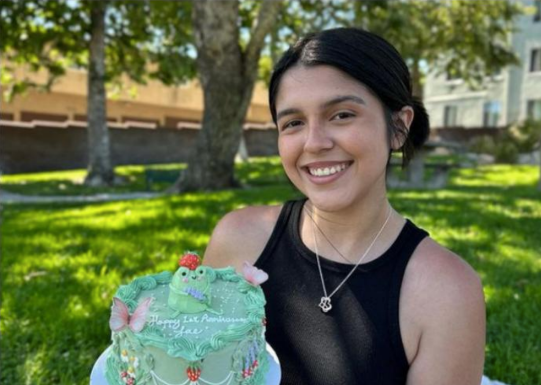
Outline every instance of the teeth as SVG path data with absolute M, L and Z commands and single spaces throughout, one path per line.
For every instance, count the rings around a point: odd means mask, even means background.
M 344 163 L 330 168 L 326 167 L 327 168 L 309 168 L 309 171 L 311 175 L 320 176 L 327 176 L 332 175 L 343 170 L 348 166 Z

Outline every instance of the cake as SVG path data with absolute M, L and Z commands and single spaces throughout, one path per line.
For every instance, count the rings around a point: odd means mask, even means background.
M 243 276 L 235 272 L 234 268 L 213 269 L 200 263 L 200 258 L 194 253 L 187 253 L 180 258 L 179 267 L 174 274 L 168 271 L 158 274 L 141 277 L 118 289 L 113 299 L 111 318 L 112 342 L 107 355 L 105 373 L 109 385 L 201 385 L 210 384 L 231 385 L 235 384 L 252 385 L 264 384 L 268 363 L 264 334 L 266 321 L 264 309 L 265 299 L 259 284 L 267 278 L 264 272 L 245 264 Z

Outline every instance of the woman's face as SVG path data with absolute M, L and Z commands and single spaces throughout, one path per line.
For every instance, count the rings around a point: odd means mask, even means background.
M 383 107 L 380 101 L 361 83 L 333 67 L 321 65 L 313 67 L 295 66 L 288 70 L 282 77 L 276 100 L 277 124 L 279 133 L 278 148 L 285 171 L 295 186 L 307 196 L 318 209 L 332 211 L 346 208 L 367 197 L 379 198 L 386 193 L 385 184 L 385 171 L 390 149 Z

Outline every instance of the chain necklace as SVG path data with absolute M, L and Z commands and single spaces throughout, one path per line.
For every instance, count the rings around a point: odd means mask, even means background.
M 389 205 L 389 212 L 386 219 L 384 223 L 371 243 L 367 249 L 352 269 L 348 274 L 336 288 L 329 295 L 327 292 L 326 286 L 325 284 L 319 256 L 317 239 L 315 230 L 316 224 L 314 218 L 308 214 L 307 209 L 305 209 L 313 224 L 312 229 L 313 236 L 315 245 L 315 251 L 316 259 L 321 280 L 324 294 L 320 301 L 319 306 L 324 313 L 328 312 L 332 309 L 331 298 L 344 284 L 350 277 L 357 268 L 362 261 L 368 254 L 371 249 L 385 228 L 391 216 L 392 211 Z M 334 249 L 341 255 L 336 248 Z M 342 257 L 347 260 L 343 255 Z M 321 229 L 317 228 L 321 231 Z
M 351 259 L 345 257 L 334 245 L 329 239 L 319 226 L 317 224 L 314 219 L 313 213 L 307 209 L 305 209 L 306 214 L 308 215 L 315 226 L 318 230 L 319 232 L 334 250 L 335 250 L 337 254 L 341 256 L 343 259 L 351 264 L 356 264 L 350 260 Z

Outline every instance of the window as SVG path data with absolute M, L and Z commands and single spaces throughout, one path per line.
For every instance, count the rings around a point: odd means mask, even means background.
M 455 127 L 457 124 L 457 106 L 450 105 L 446 105 L 444 109 L 444 127 Z
M 533 20 L 534 22 L 538 22 L 541 21 L 541 0 L 536 0 L 534 4 L 535 10 L 534 17 L 533 15 Z
M 541 99 L 537 99 L 533 100 L 528 100 L 527 105 L 527 115 L 528 119 L 541 120 Z
M 530 66 L 530 72 L 536 72 L 541 71 L 541 48 L 531 49 Z
M 485 103 L 484 102 L 483 111 L 483 127 L 495 127 L 498 125 L 498 121 L 500 116 L 500 101 L 490 101 Z

